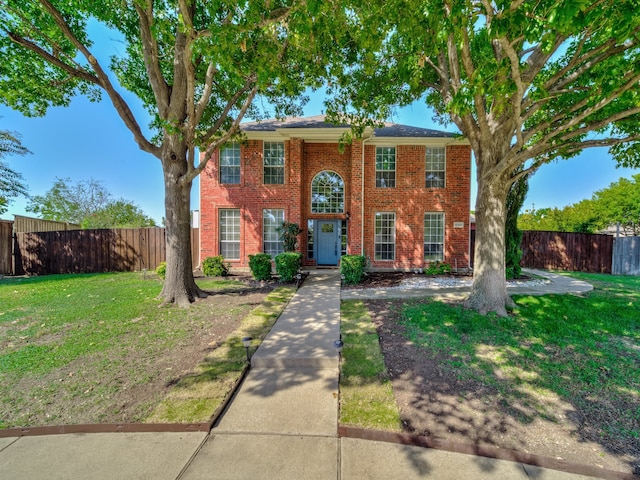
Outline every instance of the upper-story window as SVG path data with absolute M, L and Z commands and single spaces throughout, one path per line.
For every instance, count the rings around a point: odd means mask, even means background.
M 445 188 L 446 168 L 445 147 L 426 147 L 426 179 L 425 186 L 428 188 Z
M 220 151 L 220 183 L 225 184 L 240 184 L 240 143 L 234 142 L 223 147 Z
M 322 171 L 315 176 L 312 181 L 311 192 L 311 213 L 344 213 L 344 182 L 340 175 L 331 171 Z
M 383 188 L 391 188 L 395 187 L 396 175 L 396 147 L 376 147 L 376 187 Z
M 264 184 L 284 184 L 285 170 L 285 165 L 284 142 L 264 142 L 263 161 L 263 174 Z

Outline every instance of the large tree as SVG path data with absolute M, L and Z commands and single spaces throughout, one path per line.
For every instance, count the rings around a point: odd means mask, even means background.
M 257 106 L 268 105 L 271 114 L 282 116 L 297 112 L 292 99 L 300 96 L 307 86 L 318 86 L 318 79 L 327 72 L 327 60 L 341 47 L 347 16 L 334 0 L 0 0 L 0 53 L 3 59 L 0 69 L 0 101 L 28 115 L 44 115 L 51 105 L 67 105 L 73 95 L 86 95 L 93 100 L 105 93 L 141 149 L 157 157 L 164 172 L 167 269 L 162 295 L 166 301 L 186 304 L 205 294 L 194 283 L 191 267 L 190 227 L 190 194 L 193 180 L 204 168 L 213 150 L 238 135 L 240 121 L 249 113 L 254 119 L 262 115 Z M 109 66 L 102 64 L 93 52 L 94 45 L 86 27 L 91 18 L 120 33 L 123 44 L 121 56 L 112 58 Z M 121 89 L 126 89 L 138 97 L 153 117 L 154 137 L 148 139 Z M 197 149 L 205 154 L 198 164 Z
M 389 113 L 389 105 L 406 104 L 424 98 L 443 122 L 453 122 L 470 143 L 477 167 L 478 188 L 476 206 L 476 248 L 473 288 L 465 304 L 481 312 L 494 311 L 503 316 L 512 302 L 506 291 L 504 237 L 507 193 L 514 182 L 553 159 L 572 157 L 585 148 L 607 146 L 622 166 L 636 164 L 640 150 L 640 67 L 639 52 L 640 18 L 635 0 L 370 0 L 360 12 L 362 54 L 346 71 L 340 97 L 333 107 L 340 111 L 352 103 L 355 118 Z
M 11 200 L 16 197 L 21 195 L 28 196 L 28 190 L 23 177 L 20 173 L 13 169 L 3 160 L 6 156 L 15 155 L 24 155 L 31 152 L 23 146 L 21 142 L 18 134 L 4 130 L 0 130 L 0 214 L 5 213 Z

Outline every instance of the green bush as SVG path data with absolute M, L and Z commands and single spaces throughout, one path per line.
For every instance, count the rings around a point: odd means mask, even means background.
M 302 262 L 302 254 L 297 252 L 287 252 L 279 254 L 275 258 L 275 262 L 276 270 L 281 282 L 290 282 L 294 280 L 295 276 L 301 268 Z
M 425 271 L 425 275 L 439 275 L 446 274 L 451 272 L 451 267 L 448 263 L 444 263 L 436 261 L 429 264 Z
M 298 224 L 290 222 L 284 221 L 282 225 L 276 228 L 277 233 L 279 234 L 282 239 L 285 252 L 295 252 L 298 237 L 302 232 L 302 230 Z
M 225 264 L 223 256 L 219 255 L 219 256 L 208 257 L 203 261 L 202 266 L 202 271 L 205 276 L 212 276 L 216 277 L 223 276 L 227 276 L 229 273 L 229 265 Z
M 364 276 L 364 271 L 366 264 L 366 258 L 362 255 L 345 255 L 341 257 L 340 264 L 340 272 L 346 285 L 352 285 L 360 283 Z
M 258 253 L 253 255 L 249 255 L 249 265 L 252 275 L 256 280 L 261 281 L 271 280 L 272 263 L 270 255 L 265 253 Z
M 157 275 L 164 279 L 166 274 L 166 262 L 162 262 L 156 267 L 155 271 Z

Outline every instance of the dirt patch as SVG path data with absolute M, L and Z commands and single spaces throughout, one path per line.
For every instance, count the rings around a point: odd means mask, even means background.
M 507 401 L 489 387 L 472 379 L 461 379 L 447 361 L 436 354 L 427 356 L 407 339 L 399 313 L 404 303 L 400 300 L 370 300 L 367 305 L 378 332 L 386 366 L 392 379 L 394 394 L 399 407 L 405 432 L 453 441 L 504 448 L 627 473 L 640 474 L 640 453 L 597 437 L 598 430 L 585 414 L 563 399 L 549 395 L 540 396 L 536 401 L 537 409 L 514 401 Z M 607 419 L 598 418 L 599 425 L 607 425 Z
M 164 397 L 172 384 L 189 372 L 209 353 L 220 345 L 240 324 L 243 318 L 264 299 L 276 285 L 275 281 L 261 285 L 246 278 L 246 284 L 224 292 L 216 292 L 198 302 L 198 308 L 212 312 L 203 318 L 186 318 L 179 327 L 188 331 L 180 341 L 171 343 L 171 348 L 153 338 L 153 332 L 148 332 L 149 339 L 142 338 L 120 348 L 86 355 L 36 380 L 30 376 L 23 377 L 14 384 L 0 405 L 0 419 L 5 427 L 24 426 L 40 426 L 93 423 L 134 423 L 143 421 Z M 143 322 L 145 319 L 131 319 L 131 323 Z

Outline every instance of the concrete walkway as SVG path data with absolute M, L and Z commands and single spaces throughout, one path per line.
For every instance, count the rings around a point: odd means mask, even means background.
M 592 478 L 518 463 L 388 442 L 338 437 L 338 393 L 339 359 L 332 343 L 339 338 L 340 276 L 336 270 L 320 270 L 312 272 L 285 310 L 252 359 L 252 368 L 223 417 L 210 433 L 127 433 L 54 435 L 34 437 L 0 438 L 0 479 L 152 479 L 156 480 L 239 479 L 353 480 L 360 479 L 508 479 L 569 480 Z

